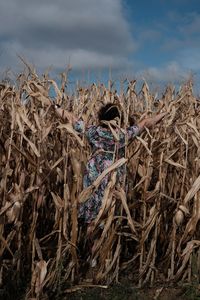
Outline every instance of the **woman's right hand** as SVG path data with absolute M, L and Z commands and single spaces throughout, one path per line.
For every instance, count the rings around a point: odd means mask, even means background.
M 163 113 L 157 114 L 156 116 L 148 118 L 145 119 L 140 122 L 139 122 L 138 126 L 142 131 L 145 127 L 149 128 L 153 126 L 162 120 L 163 118 L 167 113 L 165 112 Z
M 154 126 L 156 124 L 161 121 L 166 114 L 167 113 L 161 113 L 159 114 L 158 114 L 155 116 L 147 119 L 146 122 L 145 127 L 149 128 L 150 127 Z
M 62 118 L 63 120 L 68 122 L 72 124 L 74 124 L 77 120 L 77 119 L 72 113 L 67 111 L 68 110 L 63 109 L 58 105 L 54 105 L 55 110 L 58 116 Z

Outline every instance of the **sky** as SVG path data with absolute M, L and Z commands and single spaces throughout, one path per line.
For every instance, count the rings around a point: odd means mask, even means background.
M 56 74 L 64 70 L 70 65 L 72 77 L 95 81 L 109 78 L 116 80 L 126 78 L 130 80 L 143 78 L 148 81 L 157 83 L 162 82 L 167 83 L 182 82 L 192 76 L 197 87 L 200 80 L 200 0 L 194 0 L 69 0 L 0 0 L 0 57 L 1 75 L 11 70 L 15 72 L 20 72 L 24 66 L 19 56 L 23 57 L 26 61 L 35 66 L 36 70 L 43 72 L 47 70 Z

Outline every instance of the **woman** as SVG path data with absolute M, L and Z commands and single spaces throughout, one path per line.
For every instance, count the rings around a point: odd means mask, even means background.
M 64 119 L 66 119 L 73 124 L 75 130 L 86 135 L 92 149 L 92 154 L 87 163 L 83 181 L 83 188 L 86 188 L 92 185 L 99 175 L 101 175 L 103 171 L 113 164 L 114 161 L 125 156 L 125 144 L 143 131 L 145 127 L 149 128 L 156 124 L 164 117 L 166 113 L 162 113 L 150 118 L 147 118 L 143 120 L 136 125 L 132 125 L 124 130 L 121 126 L 123 122 L 123 116 L 118 105 L 112 103 L 108 103 L 100 108 L 98 115 L 99 124 L 86 126 L 82 120 L 78 120 L 70 113 L 56 106 L 57 113 Z M 86 202 L 80 204 L 79 211 L 79 217 L 88 227 L 87 234 L 92 233 L 94 221 L 101 207 L 103 195 L 106 187 L 109 181 L 109 174 L 102 179 L 100 184 Z M 124 167 L 120 167 L 117 171 L 117 180 L 118 182 L 122 181 L 125 169 Z

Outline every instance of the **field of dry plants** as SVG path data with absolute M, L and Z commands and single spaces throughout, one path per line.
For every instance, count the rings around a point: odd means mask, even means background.
M 19 75 L 14 84 L 0 82 L 0 254 L 0 289 L 7 295 L 13 291 L 16 300 L 20 291 L 25 299 L 40 299 L 45 295 L 50 298 L 57 294 L 66 294 L 88 286 L 106 287 L 125 278 L 134 285 L 140 287 L 158 284 L 167 284 L 181 282 L 199 281 L 200 271 L 200 137 L 200 101 L 193 95 L 192 82 L 188 81 L 177 91 L 169 85 L 158 102 L 145 81 L 140 92 L 136 94 L 135 81 L 127 83 L 127 89 L 118 93 L 110 86 L 106 87 L 102 84 L 93 84 L 87 87 L 78 86 L 72 95 L 67 92 L 67 77 L 63 73 L 59 85 L 46 75 L 40 77 L 33 71 L 29 70 Z M 120 103 L 125 115 L 125 122 L 128 126 L 129 116 L 134 115 L 136 122 L 148 115 L 152 115 L 159 111 L 167 111 L 168 114 L 161 123 L 151 130 L 146 130 L 126 147 L 126 157 L 116 162 L 110 170 L 110 182 L 104 195 L 102 207 L 95 222 L 95 235 L 97 240 L 93 257 L 88 257 L 87 242 L 85 236 L 85 229 L 77 221 L 77 209 L 79 201 L 85 201 L 88 193 L 100 182 L 99 177 L 89 191 L 82 188 L 82 177 L 86 161 L 90 154 L 90 149 L 85 138 L 77 134 L 70 124 L 65 124 L 55 113 L 49 93 L 50 88 L 54 90 L 56 96 L 54 101 L 84 120 L 89 124 L 97 122 L 98 107 L 109 101 Z M 127 185 L 115 189 L 115 167 L 127 163 Z M 95 268 L 90 267 L 90 262 L 94 257 L 97 261 Z

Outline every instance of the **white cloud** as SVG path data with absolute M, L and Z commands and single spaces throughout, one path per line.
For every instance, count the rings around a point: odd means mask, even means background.
M 191 34 L 192 36 L 196 34 L 197 34 L 199 38 L 200 26 L 200 14 L 195 12 L 193 12 L 191 13 L 186 14 L 184 18 L 183 17 L 183 22 L 179 28 L 180 32 L 184 35 L 185 35 L 186 38 L 190 38 Z
M 145 75 L 158 81 L 164 81 L 183 80 L 193 70 L 197 72 L 200 70 L 200 56 L 198 50 L 200 46 L 200 13 L 187 11 L 181 15 L 175 8 L 170 14 L 169 10 L 164 17 L 157 18 L 152 14 L 152 22 L 148 23 L 131 19 L 129 12 L 125 15 L 124 8 L 125 0 L 36 0 L 32 1 L 24 0 L 0 0 L 0 59 L 1 69 L 14 69 L 24 67 L 17 55 L 18 54 L 42 70 L 52 66 L 54 70 L 63 69 L 70 63 L 73 70 L 80 71 L 89 69 L 98 71 L 103 68 L 110 69 L 119 77 L 131 76 L 134 78 Z M 152 67 L 146 67 L 148 63 Z M 133 38 L 133 33 L 137 39 Z
M 32 1 L 22 0 L 0 0 L 0 61 L 2 66 L 16 67 L 18 58 L 16 54 L 24 55 L 28 61 L 42 68 L 52 65 L 56 68 L 60 68 L 70 60 L 72 68 L 96 68 L 108 66 L 115 68 L 128 62 L 126 57 L 134 50 L 134 42 L 130 32 L 128 23 L 125 18 L 123 13 L 122 0 L 66 0 L 51 0 L 47 1 L 39 0 Z
M 137 76 L 141 78 L 143 77 L 147 80 L 161 82 L 159 81 L 168 82 L 173 82 L 186 80 L 189 76 L 190 75 L 190 71 L 185 69 L 181 65 L 174 61 L 171 61 L 166 65 L 162 67 L 151 67 L 139 72 L 138 72 Z
M 187 48 L 180 51 L 179 59 L 180 63 L 180 64 L 186 68 L 191 70 L 196 71 L 200 70 L 200 55 L 199 48 Z

